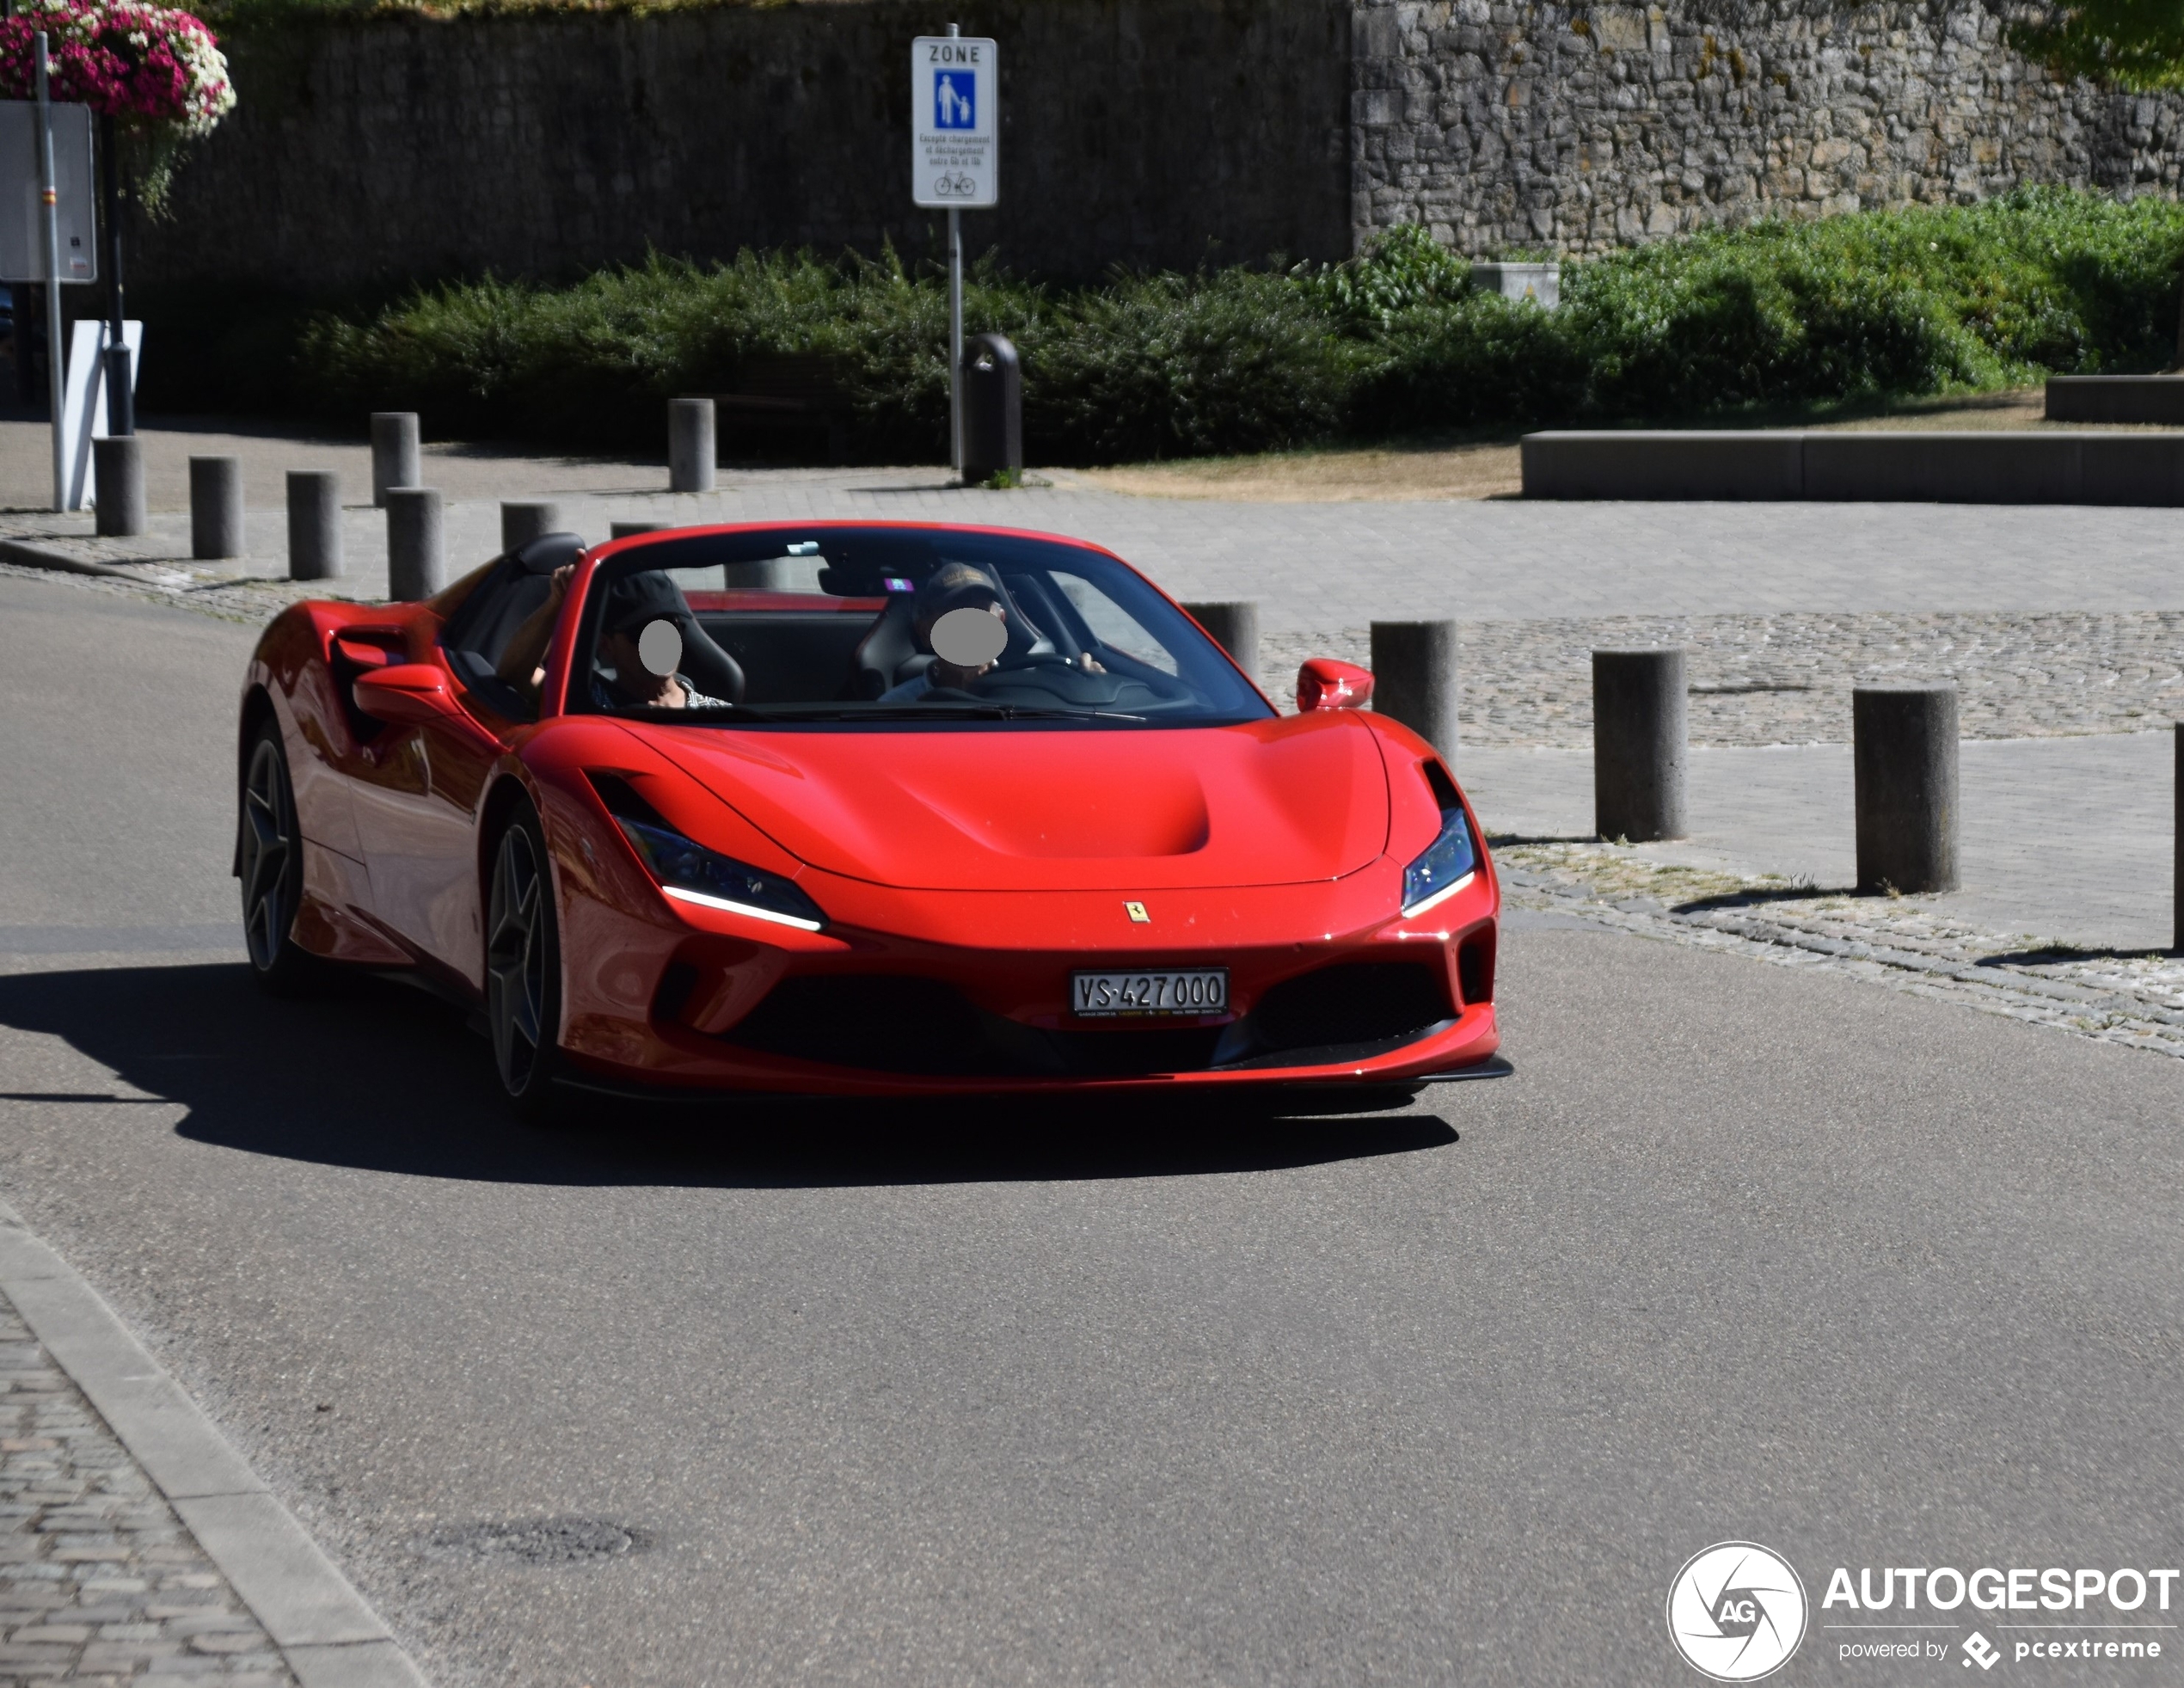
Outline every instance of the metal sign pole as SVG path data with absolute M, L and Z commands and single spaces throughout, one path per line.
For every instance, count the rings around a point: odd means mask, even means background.
M 962 341 L 962 265 L 960 211 L 952 205 L 948 210 L 949 255 L 949 366 L 951 467 L 960 478 L 963 465 L 961 386 Z M 960 25 L 951 21 L 947 28 L 949 38 L 960 38 Z
M 108 298 L 108 335 L 103 358 L 108 415 L 108 433 L 117 437 L 133 434 L 133 383 L 130 368 L 131 356 L 126 339 L 121 254 L 120 200 L 118 185 L 118 150 L 112 114 L 101 113 L 99 134 L 102 171 L 105 249 Z
M 951 434 L 951 466 L 960 475 L 963 465 L 961 381 L 963 351 L 962 262 L 960 211 L 952 207 L 948 211 L 949 243 L 949 332 Z
M 64 379 L 58 202 L 49 83 L 49 66 L 46 34 L 42 30 L 34 34 L 35 95 L 37 106 L 42 234 L 44 245 L 46 311 L 46 349 L 54 488 L 53 507 L 58 512 L 66 508 L 66 464 L 63 424 Z

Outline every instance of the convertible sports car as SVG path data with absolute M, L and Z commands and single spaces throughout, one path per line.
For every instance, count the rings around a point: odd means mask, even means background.
M 574 534 L 540 537 L 419 604 L 298 603 L 267 626 L 241 700 L 239 875 L 253 967 L 276 991 L 334 964 L 402 971 L 484 1014 L 502 1086 L 521 1113 L 580 1091 L 851 1096 L 1417 1082 L 1500 1071 L 1494 1000 L 1499 887 L 1474 816 L 1446 767 L 1410 730 L 1368 711 L 1370 673 L 1323 659 L 1304 665 L 1295 715 L 1281 715 L 1187 613 L 1108 551 L 1051 535 L 936 525 L 816 524 L 678 529 L 588 548 Z

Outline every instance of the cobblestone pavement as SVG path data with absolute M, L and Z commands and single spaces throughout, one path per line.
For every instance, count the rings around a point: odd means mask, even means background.
M 1853 684 L 1951 679 L 1960 689 L 1960 731 L 1966 739 L 2004 739 L 2141 731 L 2184 712 L 2184 612 L 2146 611 L 2113 613 L 1967 614 L 1863 613 L 1460 623 L 1463 729 L 1467 745 L 1589 747 L 1592 728 L 1590 654 L 1593 649 L 1679 644 L 1689 651 L 1690 739 L 1695 745 L 1732 746 L 1848 742 Z M 1324 635 L 1285 632 L 1261 638 L 1261 667 L 1272 691 L 1312 654 L 1369 662 L 1369 629 L 1357 625 Z
M 53 1684 L 162 1688 L 212 1683 L 223 1688 L 292 1688 L 294 1679 L 271 1642 L 104 1423 L 27 1329 L 11 1304 L 0 1298 L 0 1688 Z
M 1494 852 L 1510 907 L 1562 916 L 1696 947 L 1739 951 L 1776 964 L 1821 968 L 2081 1035 L 2169 1056 L 2184 1057 L 2184 954 L 2025 947 L 2022 938 L 1979 930 L 1952 914 L 1947 899 L 1857 897 L 1798 887 L 1779 875 L 1737 875 L 1647 861 L 1612 845 L 1565 844 L 1506 844 Z

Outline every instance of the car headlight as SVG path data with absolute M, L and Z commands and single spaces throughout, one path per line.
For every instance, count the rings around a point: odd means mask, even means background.
M 1451 789 L 1441 795 L 1441 828 L 1432 844 L 1405 869 L 1402 913 L 1406 917 L 1420 913 L 1461 889 L 1475 875 L 1479 858 L 1463 808 Z
M 668 897 L 703 906 L 721 909 L 807 930 L 819 930 L 825 925 L 825 915 L 813 900 L 790 881 L 709 850 L 672 830 L 617 814 L 615 820 Z

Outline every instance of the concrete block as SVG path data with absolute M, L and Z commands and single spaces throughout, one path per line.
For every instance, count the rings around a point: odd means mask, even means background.
M 1742 500 L 1794 499 L 1803 495 L 1803 433 L 1792 431 L 1576 431 L 1537 433 L 1523 437 L 1520 448 L 1524 493 L 1531 498 Z
M 2046 417 L 2052 421 L 2154 424 L 2184 426 L 2184 376 L 2171 375 L 2052 377 L 2046 384 Z
M 2058 433 L 1858 431 L 1808 433 L 1805 444 L 1805 496 L 1815 500 L 2058 504 L 2080 502 L 2080 435 Z

